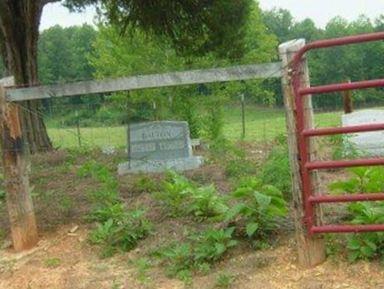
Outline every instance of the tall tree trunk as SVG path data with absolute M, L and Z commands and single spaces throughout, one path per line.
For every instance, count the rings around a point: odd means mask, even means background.
M 0 0 L 0 41 L 3 39 L 0 49 L 5 60 L 5 64 L 7 72 L 15 77 L 15 81 L 16 85 L 31 86 L 38 84 L 37 60 L 37 49 L 39 33 L 39 25 L 43 7 L 45 3 L 50 2 L 45 0 Z M 52 145 L 49 139 L 45 125 L 43 120 L 40 101 L 26 101 L 21 103 L 22 111 L 20 112 L 24 138 L 28 145 L 30 152 L 46 151 L 52 149 Z

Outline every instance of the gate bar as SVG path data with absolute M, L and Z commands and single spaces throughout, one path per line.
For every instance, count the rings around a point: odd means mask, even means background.
M 305 164 L 305 168 L 309 170 L 327 169 L 344 168 L 350 167 L 367 166 L 375 166 L 384 165 L 384 158 L 379 158 L 375 159 L 360 159 L 352 160 L 330 161 L 318 161 L 308 162 Z
M 310 233 L 314 234 L 317 233 L 350 233 L 369 232 L 373 232 L 384 231 L 384 224 L 371 224 L 367 225 L 331 225 L 315 226 L 310 229 Z
M 375 131 L 384 130 L 384 123 L 380 123 L 378 124 L 356 125 L 357 126 L 341 127 L 322 128 L 316 129 L 307 129 L 302 132 L 302 135 L 306 137 L 321 136 L 352 133 L 365 132 L 370 132 Z
M 309 202 L 314 203 L 328 203 L 343 202 L 347 202 L 368 201 L 380 201 L 384 200 L 384 193 L 367 193 L 365 194 L 361 194 L 339 195 L 330 195 L 312 196 L 309 198 Z
M 298 92 L 301 96 L 305 95 L 316 94 L 327 93 L 352 90 L 372 88 L 379 87 L 383 87 L 384 85 L 384 79 L 378 79 L 374 80 L 368 80 L 356 82 L 341 83 L 337 84 L 333 84 L 318 86 L 311 87 L 299 89 Z
M 339 46 L 354 44 L 366 42 L 371 42 L 375 41 L 384 40 L 384 32 L 377 32 L 375 33 L 365 34 L 361 35 L 357 35 L 339 38 L 334 39 L 322 40 L 315 41 L 308 44 L 298 51 L 294 58 L 293 63 L 295 63 L 296 68 L 303 56 L 306 52 L 313 49 L 324 48 Z

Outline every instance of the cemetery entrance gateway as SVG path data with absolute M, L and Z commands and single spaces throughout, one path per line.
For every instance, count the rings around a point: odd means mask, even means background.
M 309 128 L 306 125 L 304 102 L 306 98 L 313 94 L 318 94 L 380 87 L 384 87 L 384 79 L 371 80 L 348 83 L 326 85 L 314 87 L 302 87 L 301 78 L 302 68 L 301 64 L 305 54 L 309 50 L 376 41 L 384 40 L 384 32 L 327 40 L 317 41 L 304 46 L 295 55 L 291 66 L 292 72 L 292 81 L 295 100 L 296 112 L 296 129 L 298 146 L 299 152 L 301 180 L 302 184 L 304 208 L 304 223 L 309 234 L 324 233 L 334 233 L 363 232 L 384 231 L 384 224 L 354 225 L 320 225 L 316 224 L 315 205 L 323 203 L 352 202 L 363 201 L 380 201 L 384 200 L 384 192 L 375 194 L 361 192 L 360 194 L 335 196 L 327 195 L 314 195 L 311 173 L 316 170 L 343 168 L 362 166 L 373 166 L 384 165 L 384 158 L 379 158 L 333 161 L 317 161 L 311 160 L 310 153 L 310 137 L 355 133 L 360 132 L 368 132 L 384 130 L 384 123 L 360 125 L 336 128 L 323 128 L 319 129 Z

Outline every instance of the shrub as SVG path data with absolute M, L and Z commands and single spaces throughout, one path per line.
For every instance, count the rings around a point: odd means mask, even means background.
M 264 240 L 270 232 L 276 228 L 276 218 L 285 216 L 287 212 L 286 202 L 284 200 L 281 192 L 276 187 L 269 185 L 265 185 L 259 180 L 255 178 L 246 178 L 241 181 L 237 189 L 231 195 L 236 204 L 229 209 L 226 215 L 226 220 L 236 222 L 239 224 L 244 224 L 240 231 L 244 233 L 249 238 L 255 238 Z
M 384 169 L 380 167 L 373 167 L 369 168 L 355 168 L 348 170 L 353 174 L 348 180 L 344 181 L 335 182 L 330 185 L 331 190 L 336 193 L 373 193 L 382 192 L 384 188 L 384 184 L 383 180 L 384 176 Z M 348 257 L 350 261 L 355 261 L 359 259 L 371 259 L 377 257 L 383 257 L 384 247 L 384 232 L 373 232 L 371 233 L 363 233 L 350 235 L 347 240 Z M 349 214 L 348 219 L 351 224 L 375 224 L 384 223 L 384 204 L 381 202 L 356 202 L 348 205 L 347 210 Z

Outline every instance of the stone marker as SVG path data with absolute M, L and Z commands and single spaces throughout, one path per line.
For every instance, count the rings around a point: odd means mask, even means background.
M 349 134 L 348 140 L 360 153 L 376 156 L 384 155 L 384 131 L 378 131 L 376 132 L 369 132 L 361 133 Z M 350 126 L 366 124 L 384 123 L 384 110 L 361 110 L 352 113 L 343 115 L 342 118 L 342 123 L 343 127 Z
M 192 155 L 192 148 L 189 133 L 188 122 L 168 121 L 158 121 L 130 125 L 128 131 L 128 157 L 129 161 L 119 165 L 118 170 L 119 174 L 147 172 L 162 172 L 168 170 L 184 171 L 198 168 L 202 163 L 202 157 Z

